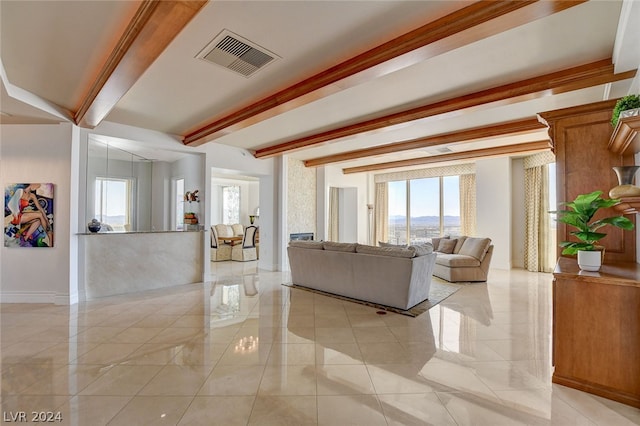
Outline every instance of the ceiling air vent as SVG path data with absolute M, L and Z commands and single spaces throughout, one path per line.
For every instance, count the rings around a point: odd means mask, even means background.
M 227 30 L 224 30 L 196 56 L 196 57 L 231 70 L 244 76 L 249 77 L 268 64 L 279 58 L 278 56 L 259 46 Z
M 426 152 L 431 155 L 437 155 L 449 153 L 454 152 L 448 147 L 434 147 L 436 148 L 431 148 L 424 150 Z
M 436 151 L 441 154 L 449 153 L 454 152 L 448 147 L 440 147 L 439 149 L 438 147 Z

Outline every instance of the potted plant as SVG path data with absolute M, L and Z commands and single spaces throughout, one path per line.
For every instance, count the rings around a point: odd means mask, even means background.
M 618 100 L 614 108 L 612 116 L 611 122 L 614 128 L 615 128 L 619 120 L 620 113 L 624 111 L 640 108 L 640 95 L 632 94 L 633 95 L 628 95 Z
M 581 269 L 588 271 L 599 271 L 602 261 L 602 253 L 603 247 L 597 245 L 598 241 L 604 238 L 607 234 L 596 231 L 608 224 L 626 230 L 632 230 L 634 226 L 633 222 L 623 216 L 613 216 L 591 221 L 599 209 L 611 207 L 619 203 L 620 199 L 605 199 L 601 198 L 603 191 L 595 191 L 591 193 L 578 195 L 572 202 L 562 203 L 572 210 L 560 210 L 555 212 L 558 216 L 557 220 L 578 229 L 570 233 L 580 241 L 564 241 L 559 244 L 563 249 L 562 254 L 578 254 L 578 264 Z

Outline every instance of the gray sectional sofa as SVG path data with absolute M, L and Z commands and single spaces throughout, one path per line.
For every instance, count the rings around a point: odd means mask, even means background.
M 292 280 L 294 284 L 351 298 L 375 303 L 400 309 L 407 310 L 428 298 L 436 257 L 431 246 L 411 246 L 407 248 L 391 247 L 380 247 L 357 244 L 305 241 L 291 241 L 287 247 Z

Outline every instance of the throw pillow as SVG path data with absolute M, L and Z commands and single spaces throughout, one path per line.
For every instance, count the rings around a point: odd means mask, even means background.
M 459 253 L 460 254 L 471 256 L 481 261 L 483 260 L 487 252 L 491 242 L 490 238 L 474 238 L 468 237 L 465 241 L 460 250 Z
M 443 253 L 447 254 L 451 254 L 453 253 L 457 243 L 457 239 L 442 239 L 439 243 L 437 251 Z
M 436 237 L 431 238 L 431 243 L 435 251 L 436 249 L 436 252 L 439 246 L 439 242 L 443 239 L 447 239 L 451 238 L 447 235 L 448 236 Z

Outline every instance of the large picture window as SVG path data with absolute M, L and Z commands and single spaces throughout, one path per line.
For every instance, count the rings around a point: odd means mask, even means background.
M 460 235 L 460 203 L 459 176 L 447 176 L 388 182 L 388 198 L 389 220 L 388 224 L 389 242 L 395 244 L 417 244 L 427 242 L 430 238 L 442 235 Z
M 222 188 L 223 200 L 223 224 L 233 224 L 240 223 L 240 186 L 225 186 Z
M 106 178 L 98 177 L 95 182 L 95 216 L 102 224 L 107 225 L 115 231 L 125 231 L 127 227 L 131 225 L 132 211 L 132 181 L 129 179 Z

